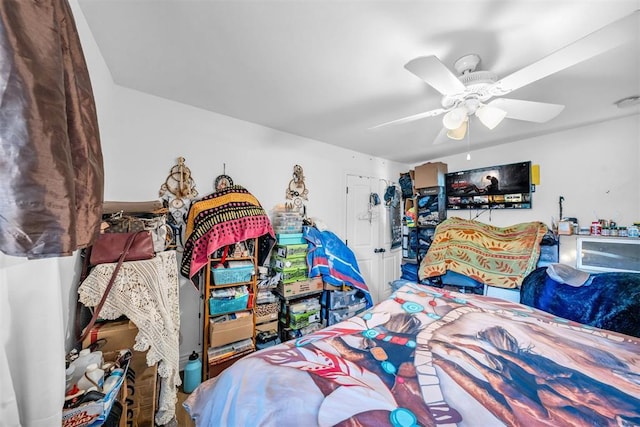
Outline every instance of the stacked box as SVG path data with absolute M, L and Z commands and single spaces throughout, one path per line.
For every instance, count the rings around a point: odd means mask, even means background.
M 294 245 L 306 243 L 302 233 L 287 233 L 285 234 L 276 234 L 277 241 L 279 245 Z
M 209 329 L 210 341 L 210 347 L 217 347 L 248 338 L 252 338 L 254 329 L 252 316 L 250 315 L 238 317 L 230 320 L 218 321 L 214 318 L 210 319 Z
M 274 254 L 278 257 L 287 259 L 296 258 L 306 257 L 307 252 L 308 248 L 308 244 L 303 243 L 301 244 L 276 245 L 274 249 Z
M 281 322 L 285 327 L 293 329 L 300 329 L 309 325 L 320 321 L 320 312 L 321 306 L 318 298 L 313 297 L 311 298 L 301 299 L 283 307 L 281 314 Z
M 306 269 L 307 267 L 306 257 L 288 258 L 283 258 L 276 256 L 271 258 L 271 268 L 277 271 L 281 271 L 289 269 Z
M 277 320 L 280 307 L 280 301 L 270 303 L 262 304 L 256 304 L 256 324 L 260 324 Z
M 322 277 L 316 277 L 314 278 L 309 278 L 305 280 L 288 283 L 279 282 L 277 286 L 277 291 L 280 296 L 287 298 L 300 296 L 311 293 L 322 291 L 323 287 Z
M 274 230 L 276 234 L 280 234 L 301 233 L 303 224 L 303 217 L 301 212 L 297 211 L 280 211 L 273 214 L 272 225 Z

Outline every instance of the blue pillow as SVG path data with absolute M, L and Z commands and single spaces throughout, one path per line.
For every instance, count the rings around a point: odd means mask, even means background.
M 483 287 L 484 284 L 473 279 L 465 275 L 452 271 L 447 271 L 444 275 L 440 276 L 443 285 L 447 285 L 465 287 Z

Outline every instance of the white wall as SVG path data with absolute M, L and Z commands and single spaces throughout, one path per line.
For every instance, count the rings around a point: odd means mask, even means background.
M 551 222 L 559 219 L 559 197 L 564 196 L 563 217 L 576 217 L 581 225 L 586 226 L 596 219 L 612 219 L 621 225 L 627 225 L 640 220 L 640 143 L 640 114 L 628 117 L 544 136 L 471 152 L 471 159 L 467 162 L 465 153 L 446 157 L 437 160 L 447 163 L 449 172 L 530 160 L 534 164 L 540 165 L 540 182 L 532 196 L 532 209 L 518 210 L 494 210 L 482 213 L 477 219 L 500 227 L 526 221 L 541 221 L 550 226 Z M 448 216 L 473 217 L 479 212 L 448 210 Z

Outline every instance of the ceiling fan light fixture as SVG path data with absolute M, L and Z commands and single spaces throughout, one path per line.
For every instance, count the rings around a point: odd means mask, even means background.
M 468 119 L 465 119 L 462 123 L 457 129 L 449 130 L 447 132 L 447 137 L 454 140 L 463 140 L 467 132 L 468 126 Z
M 507 112 L 499 108 L 486 105 L 482 105 L 477 109 L 475 114 L 482 123 L 488 128 L 492 130 L 507 116 Z
M 443 118 L 443 124 L 446 129 L 451 130 L 456 130 L 462 126 L 467 119 L 467 110 L 463 107 L 456 107 L 447 113 Z

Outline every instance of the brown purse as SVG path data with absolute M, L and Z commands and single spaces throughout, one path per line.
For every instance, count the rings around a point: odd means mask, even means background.
M 90 260 L 90 265 L 94 265 L 117 262 L 125 251 L 125 247 L 129 239 L 132 238 L 129 248 L 124 257 L 123 261 L 131 261 L 144 260 L 153 258 L 155 254 L 152 236 L 150 231 L 142 231 L 133 233 L 101 233 L 91 249 Z

